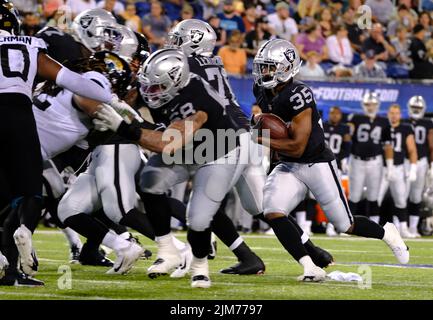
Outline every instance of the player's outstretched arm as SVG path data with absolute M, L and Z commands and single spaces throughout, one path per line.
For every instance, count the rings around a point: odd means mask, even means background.
M 258 142 L 268 145 L 269 144 L 270 148 L 276 151 L 283 153 L 288 156 L 296 158 L 300 158 L 303 154 L 307 145 L 311 133 L 312 127 L 312 109 L 308 108 L 301 112 L 293 118 L 290 127 L 289 131 L 290 137 L 283 139 L 269 139 L 269 142 L 264 141 L 264 138 L 260 137 L 258 138 Z
M 38 75 L 45 79 L 55 81 L 57 85 L 73 92 L 83 97 L 106 103 L 110 103 L 112 99 L 112 95 L 97 84 L 90 80 L 85 78 L 63 66 L 44 53 L 40 52 L 38 56 Z

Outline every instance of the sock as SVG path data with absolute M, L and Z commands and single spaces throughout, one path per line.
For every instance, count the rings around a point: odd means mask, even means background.
M 169 204 L 168 197 L 164 194 L 160 195 L 156 195 L 148 193 L 140 193 L 141 198 L 147 215 L 149 219 L 154 230 L 155 236 L 163 236 L 169 234 L 171 231 L 170 220 L 171 222 L 171 209 Z
M 393 223 L 399 231 L 400 228 L 400 223 L 399 218 L 395 215 L 393 215 Z
M 368 218 L 364 216 L 353 216 L 354 220 L 354 227 L 351 233 L 352 234 L 368 238 L 383 239 L 384 234 L 384 230 L 383 227 L 372 221 Z
M 420 218 L 419 216 L 410 215 L 409 218 L 409 228 L 414 231 L 418 231 L 418 226 Z
M 380 216 L 378 215 L 374 215 L 369 217 L 370 219 L 371 220 L 376 223 L 379 224 L 380 218 Z
M 174 245 L 178 250 L 182 250 L 186 247 L 186 243 L 183 242 L 178 239 L 174 236 L 173 235 L 172 240 Z
M 127 228 L 124 226 L 116 223 L 106 216 L 105 212 L 101 209 L 94 213 L 94 217 L 107 227 L 107 228 L 113 230 L 116 234 L 120 234 L 119 235 L 123 233 L 128 232 Z
M 380 214 L 380 209 L 378 203 L 378 201 L 368 201 L 367 207 L 368 215 L 369 216 L 379 216 Z
M 235 227 L 232 220 L 226 215 L 222 206 L 220 206 L 211 223 L 211 229 L 220 240 L 228 247 L 233 251 L 236 247 L 232 247 L 238 239 L 242 239 Z
M 122 225 L 129 227 L 137 231 L 141 234 L 152 240 L 156 239 L 155 238 L 155 234 L 152 226 L 146 214 L 134 208 L 129 211 L 125 216 L 123 216 L 119 223 Z
M 295 227 L 300 235 L 301 235 L 301 240 L 302 244 L 305 244 L 308 240 L 309 242 L 309 237 L 307 233 L 305 233 L 301 227 L 298 224 L 294 218 L 290 215 L 286 217 Z M 269 224 L 268 220 L 264 217 L 263 213 L 260 214 L 255 217 L 257 217 L 268 224 Z
M 193 256 L 193 259 L 191 265 L 191 272 L 193 276 L 196 275 L 203 275 L 209 277 L 209 272 L 208 261 L 207 257 L 203 258 L 198 258 L 195 256 Z
M 415 216 L 419 216 L 420 214 L 421 203 L 414 203 L 410 201 L 408 201 L 408 205 L 407 207 L 409 214 Z
M 113 231 L 109 230 L 105 235 L 102 241 L 102 244 L 114 250 L 116 253 L 127 247 L 131 245 L 131 242 L 128 241 L 124 239 L 118 235 Z
M 195 231 L 191 229 L 188 230 L 187 235 L 188 242 L 190 243 L 194 257 L 201 259 L 202 258 L 207 258 L 208 255 L 210 250 L 211 233 L 211 229 L 207 228 L 206 230 L 202 231 Z
M 310 256 L 306 255 L 308 256 L 301 257 L 298 262 L 305 268 L 303 269 L 310 269 L 315 266 L 315 265 L 312 260 Z
M 36 228 L 38 223 L 41 216 L 42 208 L 42 197 L 32 196 L 34 197 L 23 197 L 17 208 L 18 210 L 18 215 L 20 220 L 20 224 L 23 224 L 33 233 Z
M 82 248 L 82 244 L 77 232 L 68 227 L 63 229 L 62 230 L 62 231 L 64 234 L 69 243 L 70 248 L 75 247 Z
M 171 211 L 171 216 L 175 218 L 184 224 L 186 224 L 186 205 L 182 202 L 174 198 L 167 198 L 168 200 Z
M 352 213 L 352 214 L 356 215 L 357 213 L 358 202 L 354 202 L 350 200 L 348 201 L 350 210 Z
M 304 246 L 301 241 L 301 236 L 298 231 L 296 227 L 290 221 L 287 217 L 281 217 L 273 219 L 267 219 L 270 226 L 271 226 L 280 242 L 283 246 L 292 256 L 297 261 L 308 254 Z
M 408 218 L 407 209 L 405 208 L 395 208 L 394 210 L 395 214 L 400 222 L 408 222 Z
M 299 211 L 297 212 L 296 213 L 296 220 L 299 225 L 302 229 L 302 226 L 304 226 L 306 222 L 306 211 Z
M 93 239 L 93 241 L 100 244 L 109 230 L 109 229 L 96 219 L 90 215 L 83 213 L 81 213 L 76 215 L 68 217 L 64 222 L 65 226 L 69 227 L 88 239 Z
M 408 229 L 408 225 L 406 221 L 400 221 L 400 230 L 406 230 Z

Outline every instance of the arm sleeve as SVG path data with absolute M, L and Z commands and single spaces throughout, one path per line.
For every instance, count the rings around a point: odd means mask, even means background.
M 77 73 L 73 72 L 64 66 L 57 75 L 56 80 L 56 84 L 63 88 L 67 89 L 80 96 L 102 102 L 107 103 L 111 101 L 112 97 L 111 93 L 106 90 L 93 81 L 85 78 Z

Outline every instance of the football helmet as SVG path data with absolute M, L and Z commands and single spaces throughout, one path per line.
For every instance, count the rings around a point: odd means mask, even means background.
M 166 48 L 172 48 L 181 49 L 188 57 L 192 54 L 209 55 L 213 53 L 217 38 L 214 29 L 206 22 L 196 19 L 189 19 L 179 22 L 168 34 L 168 38 Z
M 104 9 L 97 8 L 95 9 L 91 9 L 84 11 L 75 17 L 72 24 L 72 33 L 77 39 L 80 42 L 88 49 L 93 52 L 99 50 L 103 44 L 108 38 L 119 41 L 120 33 L 117 28 L 118 25 L 113 15 Z
M 408 111 L 410 118 L 413 119 L 417 120 L 423 118 L 426 110 L 426 103 L 425 99 L 421 96 L 417 95 L 416 96 L 412 96 L 407 103 Z
M 0 30 L 4 30 L 14 35 L 19 35 L 20 31 L 21 21 L 19 17 L 19 13 L 14 6 L 13 3 L 6 0 L 0 0 Z
M 144 35 L 140 33 L 136 32 L 134 32 L 135 35 L 138 41 L 138 44 L 137 49 L 133 56 L 133 59 L 137 59 L 141 62 L 145 60 L 150 54 L 150 49 L 148 41 Z
M 378 96 L 377 93 L 369 92 L 368 92 L 364 94 L 364 95 L 361 102 L 361 105 L 364 111 L 364 113 L 370 117 L 375 117 L 380 107 L 380 101 Z
M 295 46 L 289 41 L 281 39 L 273 39 L 265 42 L 259 49 L 253 61 L 253 72 L 254 82 L 258 85 L 268 89 L 273 88 L 280 83 L 284 83 L 290 80 L 299 72 L 301 64 L 301 60 L 298 52 Z
M 148 107 L 155 109 L 159 108 L 173 99 L 182 88 L 188 84 L 190 78 L 188 62 L 186 56 L 182 51 L 173 49 L 161 49 L 150 55 L 145 61 L 139 70 L 138 77 L 140 92 Z
M 424 192 L 423 195 L 423 201 L 425 205 L 428 209 L 433 210 L 433 188 L 431 187 L 427 187 Z

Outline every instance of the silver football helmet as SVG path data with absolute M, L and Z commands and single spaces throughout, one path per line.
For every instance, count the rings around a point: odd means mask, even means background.
M 423 118 L 426 110 L 426 103 L 425 99 L 421 96 L 417 95 L 418 96 L 412 96 L 407 103 L 408 111 L 410 118 L 413 119 L 417 120 Z
M 431 210 L 433 210 L 433 189 L 432 187 L 427 187 L 423 193 L 423 201 L 426 207 L 430 209 Z
M 168 38 L 166 46 L 168 48 L 172 48 L 181 49 L 189 57 L 192 53 L 203 55 L 212 55 L 217 39 L 214 29 L 206 22 L 196 19 L 188 19 L 180 22 L 168 33 Z
M 368 92 L 364 94 L 364 95 L 361 102 L 361 105 L 363 109 L 365 114 L 370 117 L 375 117 L 380 107 L 380 101 L 378 96 L 377 93 L 369 92 Z
M 182 51 L 174 49 L 162 49 L 153 53 L 145 60 L 138 73 L 138 79 L 140 87 L 140 92 L 143 99 L 149 108 L 157 109 L 172 100 L 182 88 L 188 84 L 190 77 L 188 62 L 186 56 Z
M 115 38 L 120 36 L 119 32 L 116 30 L 117 22 L 113 15 L 104 9 L 97 8 L 95 9 L 91 9 L 84 11 L 75 17 L 71 27 L 72 33 L 78 41 L 82 43 L 86 48 L 93 52 L 100 50 L 103 43 L 108 38 Z

